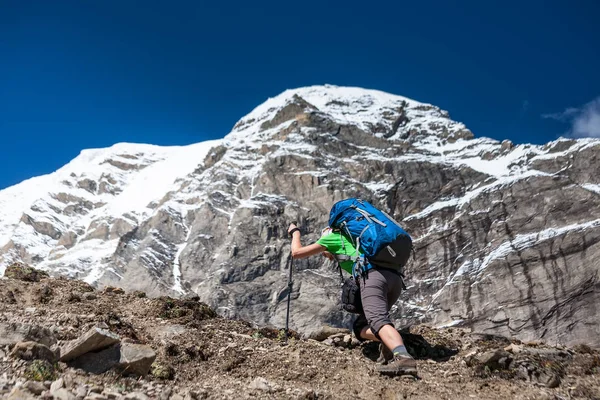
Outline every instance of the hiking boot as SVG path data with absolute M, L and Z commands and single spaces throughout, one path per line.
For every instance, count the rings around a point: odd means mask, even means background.
M 394 356 L 391 350 L 388 349 L 387 346 L 382 343 L 379 344 L 379 349 L 380 353 L 379 357 L 376 361 L 376 363 L 384 365 L 393 360 Z
M 377 365 L 376 370 L 383 375 L 391 376 L 408 375 L 417 375 L 417 365 L 416 360 L 409 356 L 396 355 L 393 360 L 384 365 Z

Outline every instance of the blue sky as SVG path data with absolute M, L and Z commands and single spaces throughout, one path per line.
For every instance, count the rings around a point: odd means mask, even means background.
M 85 148 L 109 146 L 118 142 L 140 142 L 164 145 L 189 144 L 226 135 L 237 120 L 267 98 L 289 88 L 326 83 L 379 89 L 437 105 L 449 111 L 452 118 L 463 122 L 477 135 L 523 142 L 543 143 L 562 135 L 600 136 L 600 23 L 600 4 L 597 0 L 547 1 L 358 1 L 167 1 L 10 1 L 0 0 L 0 188 L 58 169 Z

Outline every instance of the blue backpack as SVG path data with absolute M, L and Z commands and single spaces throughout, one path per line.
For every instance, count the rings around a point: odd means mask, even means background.
M 406 231 L 391 217 L 386 213 L 378 209 L 366 201 L 354 198 L 350 198 L 338 202 L 331 207 L 329 225 L 333 230 L 338 230 L 363 253 L 364 259 L 355 257 L 354 275 L 356 276 L 374 267 L 378 267 L 396 270 L 400 272 L 409 259 L 412 248 L 412 240 Z

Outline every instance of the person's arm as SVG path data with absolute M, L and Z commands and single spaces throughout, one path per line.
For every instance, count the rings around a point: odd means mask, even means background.
M 302 246 L 300 239 L 301 235 L 300 230 L 295 230 L 292 234 L 292 240 L 291 249 L 293 258 L 305 258 L 314 255 L 318 254 L 326 250 L 324 246 L 316 243 L 306 246 Z M 290 224 L 290 226 L 288 229 L 288 233 L 297 228 L 295 224 Z

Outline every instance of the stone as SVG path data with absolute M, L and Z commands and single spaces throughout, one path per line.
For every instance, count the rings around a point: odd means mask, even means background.
M 50 392 L 52 393 L 58 390 L 59 389 L 64 388 L 65 384 L 64 385 L 64 380 L 63 378 L 59 378 L 53 382 L 52 383 L 50 387 Z
M 36 395 L 39 395 L 47 389 L 43 383 L 42 382 L 32 381 L 26 381 L 23 385 L 22 387 L 32 393 Z
M 167 387 L 160 393 L 159 398 L 161 400 L 169 400 L 173 391 L 172 388 L 168 387 Z
M 93 352 L 88 352 L 67 363 L 70 367 L 83 370 L 90 373 L 96 374 L 100 374 L 108 371 L 117 365 L 118 365 L 120 358 L 120 345 L 116 344 L 102 350 Z
M 338 328 L 326 325 L 324 325 L 320 328 L 315 330 L 305 337 L 307 339 L 311 339 L 319 341 L 323 341 L 337 334 L 341 334 L 342 338 L 345 335 L 350 333 L 350 330 L 342 328 Z
M 253 389 L 267 392 L 271 392 L 272 388 L 270 382 L 268 381 L 264 378 L 260 377 L 256 377 L 249 385 L 250 389 Z
M 507 363 L 509 359 L 508 353 L 502 350 L 494 350 L 475 355 L 475 361 L 480 365 L 488 367 L 493 370 L 496 369 L 504 369 L 507 367 Z M 502 358 L 505 361 L 501 362 Z
M 50 391 L 55 400 L 77 400 L 75 395 L 65 388 L 61 388 L 54 391 Z
M 120 393 L 113 391 L 109 390 L 105 390 L 102 394 L 110 400 L 117 399 L 119 399 L 123 397 Z
M 8 400 L 35 400 L 36 398 L 33 394 L 19 387 L 14 387 L 11 391 L 6 398 Z
M 73 368 L 81 369 L 89 373 L 100 374 L 114 368 L 124 375 L 128 375 L 145 376 L 149 371 L 157 355 L 152 348 L 146 345 L 123 342 L 99 351 L 86 353 L 69 362 L 69 366 Z M 168 377 L 160 375 L 160 378 L 169 378 L 173 375 L 171 372 Z
M 100 350 L 108 347 L 120 341 L 119 336 L 109 331 L 95 327 L 80 337 L 60 347 L 60 361 L 69 361 L 89 352 Z
M 123 374 L 130 374 L 140 376 L 145 376 L 149 370 L 156 357 L 155 351 L 150 346 L 140 344 L 122 343 L 120 350 L 120 358 L 118 367 Z
M 28 341 L 30 342 L 21 342 L 17 343 L 11 352 L 12 357 L 21 359 L 26 360 L 46 360 L 53 364 L 56 360 L 56 356 L 52 350 L 46 346 L 42 344 L 35 342 Z
M 120 295 L 125 293 L 123 289 L 121 288 L 109 286 L 108 286 L 104 288 L 104 293 Z
M 88 388 L 87 387 L 83 385 L 79 385 L 76 390 L 75 395 L 78 399 L 82 399 L 86 396 L 88 392 Z
M 147 395 L 141 392 L 132 392 L 128 394 L 127 393 L 124 397 L 124 400 L 148 400 L 149 398 Z
M 522 352 L 523 351 L 523 347 L 519 345 L 512 343 L 504 348 L 504 350 L 510 353 L 514 354 L 518 354 Z
M 0 346 L 5 346 L 7 345 L 12 346 L 19 342 L 34 341 L 49 347 L 56 343 L 56 339 L 53 333 L 48 329 L 40 326 L 21 323 L 12 323 L 0 322 Z
M 104 389 L 104 387 L 99 385 L 93 385 L 89 390 L 90 393 L 102 393 L 102 392 Z
M 86 292 L 81 296 L 86 300 L 95 300 L 97 297 L 97 295 L 93 292 Z
M 85 400 L 108 400 L 110 399 L 106 396 L 99 393 L 91 392 L 93 393 L 89 393 L 84 399 Z
M 72 293 L 71 291 L 67 297 L 67 301 L 70 302 L 80 302 L 82 299 L 82 294 L 78 292 L 73 291 Z

